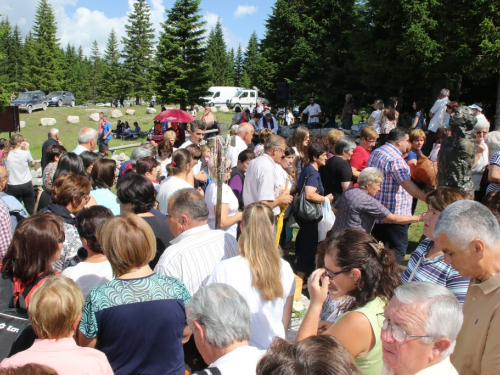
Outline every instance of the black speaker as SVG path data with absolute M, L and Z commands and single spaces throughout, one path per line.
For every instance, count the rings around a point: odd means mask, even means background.
M 289 96 L 289 84 L 286 82 L 278 82 L 276 83 L 277 95 L 277 100 L 288 100 Z
M 20 129 L 19 110 L 18 106 L 6 106 L 4 112 L 0 111 L 0 132 L 19 132 Z

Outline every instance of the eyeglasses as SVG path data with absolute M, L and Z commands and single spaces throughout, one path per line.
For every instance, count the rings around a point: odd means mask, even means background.
M 390 325 L 391 329 L 392 335 L 395 340 L 400 343 L 404 343 L 408 338 L 419 338 L 434 337 L 427 335 L 410 335 L 405 332 L 402 328 L 397 325 L 392 323 L 380 312 L 377 316 L 378 323 L 380 327 L 383 331 L 386 331 Z
M 61 233 L 61 237 L 62 238 L 58 239 L 58 243 L 64 243 L 65 241 L 65 233 L 63 230 Z
M 347 272 L 345 269 L 337 272 L 332 272 L 327 269 L 325 269 L 325 275 L 331 280 L 332 280 L 338 275 Z

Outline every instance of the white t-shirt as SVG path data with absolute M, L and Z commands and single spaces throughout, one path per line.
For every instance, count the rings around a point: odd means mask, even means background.
M 33 159 L 30 151 L 22 150 L 11 150 L 9 153 L 7 158 L 4 162 L 5 167 L 9 172 L 8 185 L 19 185 L 27 183 L 32 180 L 32 176 L 29 168 L 29 164 Z
M 173 176 L 169 176 L 164 180 L 160 186 L 159 192 L 157 198 L 159 205 L 159 211 L 166 215 L 168 214 L 168 203 L 172 195 L 177 191 L 186 188 L 192 188 L 192 186 L 186 181 L 180 178 Z
M 276 163 L 268 154 L 264 153 L 250 162 L 245 177 L 245 183 L 243 187 L 243 198 L 245 206 L 255 202 L 264 201 L 274 201 L 279 194 L 278 177 L 276 171 Z M 280 208 L 277 206 L 273 208 L 273 213 L 277 216 L 280 212 Z
M 283 312 L 287 297 L 293 296 L 295 289 L 295 278 L 292 270 L 288 262 L 281 260 L 281 280 L 284 291 L 283 297 L 279 297 L 271 301 L 264 301 L 261 296 L 260 292 L 255 289 L 252 285 L 252 275 L 250 267 L 247 260 L 243 256 L 238 256 L 225 260 L 219 263 L 215 268 L 206 285 L 213 283 L 225 283 L 234 287 L 245 299 L 249 307 L 252 321 L 252 333 L 249 341 L 249 345 L 254 346 L 260 349 L 267 349 L 275 335 L 285 339 L 285 329 L 282 322 Z
M 449 114 L 446 111 L 446 105 L 450 102 L 447 96 L 443 98 L 436 101 L 430 111 L 434 114 L 429 123 L 428 130 L 434 132 L 436 132 L 440 127 L 444 126 L 449 118 Z
M 276 163 L 276 169 L 278 181 L 278 186 L 282 188 L 283 189 L 285 189 L 286 185 L 286 181 L 287 177 L 289 179 L 289 183 L 288 188 L 289 189 L 293 186 L 294 182 L 293 181 L 288 174 L 283 168 L 280 164 Z
M 381 110 L 376 110 L 371 113 L 370 117 L 374 118 L 374 121 L 372 126 L 379 135 L 380 133 L 380 122 Z
M 209 213 L 208 218 L 208 224 L 211 230 L 216 229 L 215 226 L 216 217 L 215 212 L 215 206 L 217 202 L 217 186 L 215 182 L 211 182 L 206 189 L 205 194 L 205 201 L 207 205 Z M 228 205 L 228 216 L 231 217 L 237 213 L 239 206 L 238 200 L 234 194 L 232 190 L 227 184 L 223 184 L 222 189 L 222 203 L 223 203 Z M 230 234 L 235 238 L 237 237 L 237 223 L 236 223 L 228 227 L 220 228 L 222 230 Z
M 87 262 L 80 262 L 75 266 L 66 268 L 61 274 L 71 279 L 80 287 L 85 298 L 93 287 L 101 285 L 114 279 L 112 269 L 109 261 L 107 260 L 104 262 L 95 263 Z
M 316 103 L 315 103 L 312 105 L 307 106 L 303 113 L 309 115 L 308 119 L 308 123 L 318 123 L 319 121 L 319 117 L 311 117 L 311 115 L 316 115 L 320 113 L 321 113 L 321 109 L 319 105 Z
M 289 126 L 293 123 L 294 119 L 294 115 L 290 112 L 285 115 L 285 120 L 287 125 Z
M 238 157 L 240 153 L 248 148 L 248 145 L 244 142 L 242 138 L 237 135 L 235 137 L 235 147 L 231 146 L 230 150 L 231 168 L 237 166 Z
M 210 367 L 215 367 L 219 369 L 222 375 L 232 375 L 236 374 L 241 375 L 256 375 L 256 367 L 258 362 L 265 353 L 265 351 L 251 346 L 242 346 L 224 355 L 211 364 Z

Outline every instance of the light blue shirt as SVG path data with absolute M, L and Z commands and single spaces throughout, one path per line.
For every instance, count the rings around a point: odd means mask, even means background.
M 116 195 L 112 193 L 110 189 L 104 188 L 98 188 L 91 190 L 90 195 L 96 200 L 97 204 L 105 207 L 111 210 L 115 216 L 120 216 L 120 206 L 115 199 L 117 199 Z

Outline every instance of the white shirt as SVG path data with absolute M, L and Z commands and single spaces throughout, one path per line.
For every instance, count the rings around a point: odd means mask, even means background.
M 32 181 L 32 175 L 29 167 L 29 163 L 34 160 L 33 159 L 30 151 L 17 149 L 19 150 L 11 150 L 8 154 L 7 158 L 4 162 L 5 167 L 9 173 L 8 185 L 19 185 L 27 183 Z
M 243 187 L 243 197 L 244 205 L 246 206 L 252 203 L 262 201 L 274 201 L 279 194 L 278 176 L 276 170 L 276 163 L 268 154 L 264 153 L 250 162 L 245 175 L 245 183 Z M 273 208 L 273 213 L 277 216 L 280 212 L 280 208 L 277 206 Z
M 262 113 L 264 109 L 263 105 L 257 105 L 256 109 L 256 113 Z
M 308 106 L 307 106 L 303 113 L 309 115 L 308 119 L 308 123 L 318 123 L 319 121 L 319 117 L 311 117 L 311 115 L 316 115 L 320 113 L 321 113 L 321 109 L 319 105 L 316 103 L 313 104 Z
M 110 262 L 106 260 L 105 262 L 94 263 L 88 262 L 80 262 L 75 266 L 66 268 L 61 274 L 71 279 L 80 287 L 85 298 L 93 287 L 103 284 L 114 279 Z
M 278 125 L 276 120 L 273 116 L 272 119 L 273 120 L 267 121 L 267 126 L 277 135 Z M 264 127 L 264 117 L 263 117 L 258 121 L 256 130 L 258 131 L 263 129 Z
M 248 145 L 244 142 L 242 138 L 237 135 L 235 137 L 235 146 L 230 148 L 231 168 L 237 166 L 238 157 L 240 153 L 248 148 Z
M 288 262 L 281 260 L 281 280 L 284 291 L 283 297 L 279 297 L 271 301 L 264 301 L 261 296 L 260 292 L 255 289 L 252 285 L 252 273 L 247 260 L 241 256 L 236 257 L 220 262 L 215 268 L 207 283 L 225 283 L 234 287 L 245 299 L 249 307 L 252 323 L 252 333 L 249 342 L 250 345 L 262 349 L 267 349 L 275 336 L 285 338 L 285 329 L 282 322 L 284 306 L 288 297 L 293 295 L 295 291 L 295 278 L 292 270 Z
M 377 133 L 380 134 L 380 120 L 381 110 L 376 110 L 371 113 L 370 117 L 374 118 L 374 122 L 373 122 L 372 126 Z
M 211 367 L 215 367 L 219 369 L 222 375 L 256 375 L 256 367 L 258 362 L 265 353 L 265 351 L 251 346 L 241 346 L 226 354 L 218 359 L 209 366 Z
M 159 192 L 157 198 L 159 205 L 159 211 L 166 215 L 168 214 L 168 204 L 171 196 L 177 191 L 186 188 L 192 188 L 192 186 L 186 181 L 180 178 L 173 176 L 169 176 L 164 180 L 160 186 Z
M 449 356 L 441 361 L 416 373 L 415 375 L 458 375 L 457 371 L 451 363 Z M 384 364 L 381 375 L 394 375 L 395 373 Z
M 207 224 L 206 224 L 187 230 L 171 241 L 171 245 L 161 256 L 156 266 L 154 271 L 159 274 L 178 278 L 183 282 L 192 296 L 201 286 L 205 285 L 215 266 L 222 260 L 236 256 L 238 253 L 236 239 L 224 231 L 218 230 L 211 230 Z
M 430 119 L 428 130 L 434 132 L 436 132 L 440 127 L 444 126 L 449 118 L 449 114 L 446 113 L 446 105 L 450 102 L 447 96 L 443 98 L 436 100 L 433 106 L 429 111 L 433 113 L 433 117 Z
M 289 126 L 293 123 L 294 119 L 294 115 L 290 112 L 285 115 L 285 120 L 287 125 Z
M 179 148 L 179 149 L 183 149 L 192 144 L 194 143 L 188 138 Z
M 480 184 L 484 171 L 486 167 L 489 162 L 489 154 L 488 147 L 483 140 L 481 145 L 484 149 L 476 165 L 472 170 L 472 181 L 474 185 L 474 190 L 479 192 L 480 188 Z M 476 152 L 478 147 L 477 143 L 474 143 L 474 152 Z
M 289 189 L 293 186 L 293 181 L 288 174 L 283 168 L 280 164 L 276 163 L 276 171 L 278 179 L 278 186 L 282 188 L 283 189 L 285 189 L 286 185 L 286 179 L 289 179 L 289 183 L 288 188 Z
M 89 150 L 83 146 L 79 144 L 80 145 L 77 145 L 75 149 L 72 152 L 78 155 L 79 155 L 84 152 Z
M 205 194 L 205 201 L 207 205 L 209 213 L 208 220 L 208 224 L 211 230 L 215 229 L 216 216 L 215 213 L 215 206 L 217 203 L 217 186 L 215 181 L 210 183 L 206 189 Z M 228 205 L 228 216 L 231 217 L 235 215 L 238 211 L 239 205 L 238 200 L 232 190 L 225 182 L 222 186 L 222 203 Z M 236 240 L 237 234 L 237 229 L 238 223 L 233 224 L 233 225 L 226 227 L 220 229 L 232 235 Z

